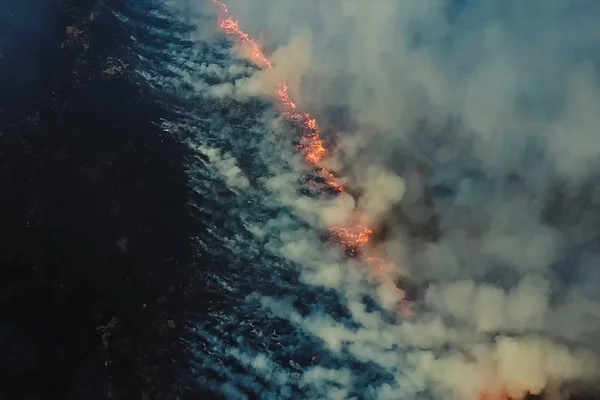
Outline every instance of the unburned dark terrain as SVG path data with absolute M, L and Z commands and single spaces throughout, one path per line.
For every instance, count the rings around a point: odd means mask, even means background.
M 128 52 L 129 36 L 109 9 L 123 7 L 121 2 L 51 0 L 10 0 L 0 3 L 0 221 L 0 399 L 177 399 L 184 393 L 177 369 L 184 364 L 185 354 L 180 338 L 186 323 L 184 301 L 191 292 L 192 247 L 190 241 L 194 231 L 188 207 L 188 188 L 184 165 L 185 151 L 178 141 L 155 124 L 167 115 L 156 96 L 131 77 L 136 60 Z

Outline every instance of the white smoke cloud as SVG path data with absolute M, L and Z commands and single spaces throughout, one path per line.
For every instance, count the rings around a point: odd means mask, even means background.
M 303 316 L 293 306 L 271 299 L 262 303 L 273 316 L 285 319 L 321 340 L 324 346 L 341 360 L 351 359 L 373 364 L 392 377 L 389 382 L 356 389 L 357 371 L 317 367 L 305 371 L 300 384 L 321 398 L 346 398 L 356 391 L 378 399 L 412 398 L 425 389 L 440 398 L 477 399 L 481 392 L 508 392 L 517 397 L 575 381 L 597 380 L 599 370 L 600 294 L 584 289 L 586 279 L 598 283 L 597 266 L 583 267 L 578 259 L 566 254 L 575 241 L 569 227 L 550 225 L 544 216 L 551 186 L 565 182 L 568 197 L 595 175 L 600 152 L 598 57 L 589 51 L 600 43 L 598 4 L 583 0 L 570 3 L 559 0 L 501 3 L 489 0 L 449 3 L 439 0 L 412 2 L 376 1 L 231 1 L 227 5 L 244 29 L 257 38 L 272 55 L 274 68 L 255 72 L 239 67 L 233 70 L 207 64 L 201 72 L 228 81 L 214 86 L 190 77 L 199 92 L 242 100 L 256 96 L 272 98 L 280 81 L 285 80 L 299 106 L 327 119 L 330 108 L 346 109 L 350 123 L 324 133 L 335 137 L 336 147 L 326 165 L 338 168 L 361 195 L 344 195 L 333 199 L 301 197 L 297 192 L 298 175 L 305 172 L 299 160 L 291 160 L 294 171 L 266 179 L 265 186 L 273 196 L 312 228 L 291 228 L 283 215 L 271 220 L 264 229 L 278 234 L 267 248 L 302 266 L 302 282 L 336 289 L 356 325 L 352 329 L 322 309 Z M 349 221 L 358 205 L 369 225 L 390 224 L 393 232 L 381 246 L 400 272 L 427 286 L 420 309 L 411 319 L 388 318 L 382 313 L 392 310 L 401 295 L 387 282 L 374 282 L 353 263 L 342 261 L 322 245 L 315 230 Z M 408 219 L 423 224 L 436 214 L 440 236 L 435 242 L 413 244 L 398 214 L 399 206 Z M 453 200 L 438 199 L 434 208 L 424 206 L 425 185 L 453 188 Z M 418 177 L 409 166 L 425 162 L 433 172 L 428 180 Z M 241 173 L 231 163 L 224 162 L 225 175 L 238 187 Z M 381 305 L 382 311 L 366 311 L 361 297 L 368 296 Z M 270 368 L 260 359 L 247 363 L 258 373 Z M 219 11 L 211 1 L 200 7 L 207 13 Z M 575 281 L 565 277 L 565 268 L 583 276 Z M 233 53 L 246 58 L 247 48 L 236 46 Z M 510 184 L 509 173 L 518 174 L 522 184 Z M 480 176 L 468 177 L 466 172 L 476 169 Z M 586 213 L 571 223 L 581 225 Z
M 201 154 L 205 155 L 223 178 L 228 186 L 233 189 L 243 189 L 249 187 L 249 182 L 242 170 L 238 167 L 236 159 L 229 154 L 222 154 L 220 150 L 201 146 L 194 146 Z
M 368 167 L 365 171 L 360 174 L 358 178 L 360 182 L 365 182 L 361 185 L 365 192 L 359 199 L 358 204 L 361 210 L 364 210 L 367 219 L 371 221 L 377 221 L 381 218 L 396 204 L 402 200 L 406 190 L 404 180 L 388 171 L 383 170 L 379 170 L 373 167 Z

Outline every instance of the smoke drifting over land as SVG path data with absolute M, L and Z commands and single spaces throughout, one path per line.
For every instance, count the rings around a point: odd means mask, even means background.
M 255 96 L 271 97 L 282 78 L 299 107 L 315 114 L 334 145 L 325 165 L 336 169 L 361 195 L 354 199 L 347 195 L 332 200 L 299 198 L 293 186 L 295 174 L 273 177 L 265 184 L 297 216 L 322 229 L 349 218 L 355 206 L 359 206 L 367 223 L 387 226 L 388 233 L 379 250 L 395 263 L 385 273 L 406 275 L 426 287 L 420 310 L 408 320 L 388 320 L 381 311 L 367 311 L 362 295 L 374 297 L 384 309 L 391 309 L 397 299 L 393 289 L 379 283 L 373 292 L 364 282 L 371 279 L 349 261 L 341 262 L 324 249 L 304 230 L 287 231 L 282 223 L 272 221 L 285 245 L 277 251 L 305 267 L 303 281 L 337 289 L 353 319 L 352 329 L 322 309 L 303 316 L 287 303 L 268 297 L 261 302 L 270 313 L 290 321 L 321 340 L 341 360 L 351 359 L 373 364 L 392 378 L 387 384 L 357 389 L 352 370 L 316 368 L 304 372 L 302 384 L 329 398 L 344 398 L 357 391 L 376 399 L 412 398 L 426 389 L 442 398 L 477 398 L 483 393 L 507 393 L 517 398 L 572 382 L 592 382 L 598 378 L 600 346 L 600 258 L 597 221 L 600 203 L 595 187 L 600 158 L 600 86 L 599 82 L 600 4 L 596 1 L 533 0 L 528 2 L 464 1 L 312 1 L 227 1 L 230 12 L 271 56 L 274 68 L 253 72 L 231 68 L 242 77 L 227 85 L 209 86 L 213 96 L 243 99 Z M 437 240 L 424 242 L 412 239 L 406 224 L 426 224 L 436 215 Z M 196 4 L 205 15 L 220 11 L 209 1 Z M 433 206 L 424 206 L 427 190 L 434 192 Z M 247 57 L 249 48 L 233 47 L 238 56 Z M 418 173 L 424 164 L 429 173 Z

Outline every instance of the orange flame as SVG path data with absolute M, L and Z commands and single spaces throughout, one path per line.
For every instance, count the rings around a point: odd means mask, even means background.
M 278 86 L 278 102 L 282 110 L 282 113 L 287 119 L 295 122 L 302 126 L 305 133 L 302 139 L 302 147 L 307 161 L 315 166 L 318 163 L 327 155 L 327 151 L 319 134 L 319 130 L 316 120 L 307 113 L 299 112 L 296 104 L 291 100 L 286 82 L 281 82 Z M 237 21 L 233 19 L 226 5 L 222 2 L 218 0 L 213 0 L 213 2 L 219 5 L 222 9 L 225 18 L 220 18 L 219 25 L 227 34 L 235 36 L 251 50 L 250 60 L 258 66 L 266 68 L 272 68 L 273 64 L 264 54 L 256 42 L 246 33 L 241 30 Z
M 222 8 L 223 14 L 227 16 L 227 18 L 221 19 L 219 23 L 221 28 L 229 35 L 236 35 L 241 42 L 249 46 L 252 52 L 251 61 L 262 67 L 272 67 L 270 60 L 264 55 L 256 42 L 247 34 L 240 29 L 237 21 L 232 18 L 227 7 L 224 3 L 217 0 L 212 0 Z
M 325 181 L 328 187 L 339 192 L 344 192 L 344 187 L 331 172 L 318 165 L 327 155 L 327 150 L 320 136 L 319 129 L 317 122 L 310 114 L 299 111 L 295 102 L 291 99 L 286 81 L 281 81 L 277 87 L 277 101 L 285 118 L 300 126 L 303 134 L 299 147 L 303 153 L 306 161 L 310 164 L 319 168 L 319 174 Z M 222 16 L 219 20 L 219 25 L 227 34 L 237 37 L 239 41 L 248 46 L 250 53 L 249 60 L 261 68 L 272 68 L 273 64 L 262 51 L 256 42 L 246 33 L 241 30 L 237 21 L 233 19 L 225 3 L 219 0 L 212 0 L 222 8 Z M 361 224 L 354 224 L 350 226 L 330 228 L 330 231 L 342 245 L 360 250 L 369 243 L 374 231 Z M 379 257 L 365 257 L 364 261 L 371 266 L 373 275 L 379 278 L 383 278 L 383 264 L 389 264 Z M 406 315 L 412 314 L 410 304 L 402 299 L 398 305 L 398 311 Z M 395 284 L 394 286 L 400 293 L 401 291 Z
M 363 225 L 356 225 L 349 227 L 334 227 L 330 229 L 339 239 L 340 243 L 346 246 L 350 246 L 361 247 L 368 243 L 373 233 L 372 230 Z

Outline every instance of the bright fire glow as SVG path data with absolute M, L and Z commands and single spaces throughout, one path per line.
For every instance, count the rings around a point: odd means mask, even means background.
M 482 392 L 480 395 L 480 400 L 521 400 L 524 398 L 522 397 L 512 397 L 507 394 L 508 393 L 502 392 Z
M 319 130 L 316 120 L 308 114 L 299 111 L 295 102 L 291 100 L 287 84 L 284 81 L 278 84 L 277 98 L 283 114 L 287 119 L 300 125 L 304 129 L 304 134 L 301 142 L 301 146 L 307 161 L 315 166 L 318 163 L 327 155 L 327 151 L 319 134 Z M 220 18 L 219 23 L 220 27 L 228 34 L 237 37 L 239 41 L 248 46 L 250 50 L 250 61 L 263 68 L 272 68 L 273 64 L 264 54 L 256 42 L 246 33 L 239 28 L 239 23 L 233 19 L 226 5 L 218 0 L 212 0 L 221 7 L 224 17 Z M 339 182 L 333 186 L 340 189 Z M 330 178 L 333 176 L 324 176 Z M 324 175 L 332 175 L 328 173 Z
M 320 176 L 325 180 L 328 187 L 338 192 L 344 192 L 344 187 L 330 171 L 318 165 L 327 155 L 327 150 L 323 141 L 320 136 L 319 129 L 317 122 L 310 114 L 299 111 L 295 102 L 291 99 L 286 81 L 281 81 L 277 87 L 277 102 L 284 117 L 301 128 L 302 136 L 299 147 L 303 154 L 306 162 L 318 168 Z M 364 248 L 369 242 L 373 234 L 372 230 L 365 226 L 358 223 L 353 223 L 348 226 L 339 226 L 330 228 L 330 233 L 336 238 L 339 243 L 358 252 L 363 255 L 363 259 L 370 267 L 371 274 L 378 279 L 383 279 L 384 283 L 391 284 L 399 292 L 399 296 L 402 300 L 398 302 L 397 311 L 405 315 L 412 315 L 411 304 L 403 299 L 403 292 L 390 280 L 391 264 L 383 259 L 375 256 L 366 256 Z M 262 51 L 256 41 L 240 29 L 238 21 L 234 20 L 225 4 L 219 0 L 212 0 L 222 9 L 222 14 L 219 20 L 220 27 L 228 34 L 235 37 L 250 49 L 249 60 L 261 68 L 272 68 L 273 64 Z
M 339 239 L 340 244 L 347 246 L 361 247 L 368 243 L 373 233 L 374 232 L 364 225 L 357 224 L 359 225 L 353 225 L 349 227 L 334 227 L 330 229 L 332 233 L 336 235 Z

